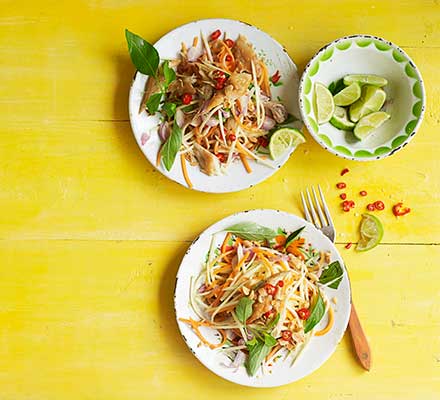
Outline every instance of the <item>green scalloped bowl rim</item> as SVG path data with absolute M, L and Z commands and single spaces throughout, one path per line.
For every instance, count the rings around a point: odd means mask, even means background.
M 352 42 L 351 40 L 347 40 L 340 43 L 338 43 L 335 45 L 337 49 L 343 51 L 349 49 L 351 46 Z
M 310 67 L 312 68 L 310 68 L 308 76 L 313 76 L 318 72 L 319 68 L 319 61 L 318 61 L 316 62 L 315 62 L 313 66 Z
M 366 47 L 370 45 L 373 41 L 373 39 L 371 38 L 361 38 L 363 39 L 359 39 L 355 40 L 356 44 L 360 47 Z
M 320 59 L 320 61 L 324 62 L 325 61 L 329 60 L 332 56 L 334 52 L 334 48 L 332 47 L 330 47 L 326 49 Z

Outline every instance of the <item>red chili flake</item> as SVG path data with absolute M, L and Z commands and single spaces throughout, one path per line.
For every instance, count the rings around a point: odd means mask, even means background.
M 284 281 L 280 280 L 280 282 L 279 280 L 277 284 L 279 287 L 283 287 L 284 285 Z
M 348 168 L 344 168 L 341 172 L 340 175 L 343 176 L 349 172 L 349 169 Z
M 261 145 L 261 146 L 266 148 L 269 144 L 269 140 L 264 136 L 260 136 L 257 141 L 258 141 L 258 144 Z
M 360 196 L 367 196 L 367 192 L 365 190 L 361 190 L 363 191 L 360 191 L 359 195 L 360 193 Z
M 225 80 L 221 78 L 218 78 L 216 81 L 215 89 L 218 90 L 219 90 L 223 89 L 225 84 Z
M 338 189 L 342 189 L 346 188 L 346 183 L 342 182 L 340 182 L 336 184 L 336 186 Z
M 371 204 L 368 204 L 366 208 L 368 209 L 366 210 L 373 211 L 375 210 L 375 205 L 373 203 L 369 203 Z
M 351 200 L 349 202 L 349 206 L 350 208 L 354 208 L 355 206 L 355 202 Z
M 187 105 L 191 103 L 192 99 L 192 95 L 188 93 L 184 93 L 186 94 L 183 94 L 182 99 L 182 103 L 185 105 Z
M 345 193 L 341 193 L 340 196 L 341 199 L 344 200 L 348 197 L 347 196 Z
M 228 54 L 225 58 L 225 60 L 229 62 L 232 61 L 232 56 Z
M 352 242 L 348 242 L 350 243 L 347 243 L 345 247 L 346 249 L 350 249 L 352 245 Z
M 235 141 L 236 139 L 236 135 L 234 134 L 230 134 L 229 133 L 228 138 L 230 141 Z
M 393 209 L 393 213 L 396 217 L 401 216 L 403 216 L 407 214 L 411 211 L 411 209 L 407 207 L 403 207 L 403 203 L 401 202 L 400 202 L 393 206 L 392 211 Z
M 348 206 L 344 206 L 343 209 L 344 212 L 349 212 L 350 211 L 350 207 L 347 205 Z
M 225 44 L 230 48 L 232 48 L 235 44 L 236 43 L 232 40 L 228 38 L 228 39 L 225 40 Z
M 348 200 L 346 200 L 342 202 L 342 206 L 345 207 L 349 207 L 350 205 L 350 201 Z
M 276 296 L 275 295 L 277 291 L 277 288 L 274 286 L 268 283 L 267 282 L 264 286 L 264 288 L 266 291 L 268 295 Z
M 226 160 L 226 155 L 222 153 L 217 153 L 216 155 L 220 162 L 224 163 Z
M 285 330 L 281 332 L 281 336 L 283 340 L 288 341 L 292 338 L 292 332 L 288 330 Z
M 277 70 L 274 75 L 270 78 L 271 82 L 274 84 L 278 83 L 281 77 L 281 76 L 278 70 Z
M 220 37 L 221 33 L 222 32 L 218 29 L 212 33 L 210 37 L 211 40 L 216 40 Z
M 378 210 L 384 210 L 385 206 L 383 202 L 381 201 L 377 201 L 374 203 L 374 207 Z

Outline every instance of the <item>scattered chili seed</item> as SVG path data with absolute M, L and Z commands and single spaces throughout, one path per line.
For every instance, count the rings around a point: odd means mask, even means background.
M 373 211 L 375 210 L 375 205 L 371 203 L 369 204 L 368 204 L 366 208 L 368 209 L 366 210 Z
M 352 242 L 348 242 L 350 243 L 347 243 L 345 247 L 346 249 L 350 249 L 352 245 Z
M 347 205 L 348 206 L 344 206 L 343 209 L 344 212 L 349 212 L 350 211 L 350 207 Z
M 364 190 L 362 190 L 362 192 L 361 190 L 359 194 L 362 196 L 367 196 L 367 192 Z
M 230 48 L 232 48 L 234 46 L 235 42 L 232 40 L 228 38 L 228 39 L 225 40 L 225 44 Z
M 377 201 L 374 203 L 374 207 L 378 210 L 384 210 L 385 206 L 383 202 L 381 201 Z
M 221 33 L 222 32 L 218 29 L 212 33 L 210 38 L 212 39 L 210 40 L 216 40 L 220 37 Z
M 345 193 L 341 193 L 340 196 L 341 199 L 344 200 L 348 197 L 347 196 Z
M 340 182 L 336 184 L 336 186 L 338 189 L 342 189 L 346 188 L 346 183 L 342 182 Z
M 403 207 L 403 203 L 401 202 L 400 202 L 395 205 L 394 205 L 392 209 L 393 213 L 396 217 L 401 216 L 403 216 L 407 214 L 411 211 L 411 209 L 407 207 Z
M 354 208 L 355 206 L 355 202 L 351 200 L 350 199 L 349 204 L 350 208 Z
M 340 175 L 343 176 L 349 172 L 349 169 L 348 168 L 344 168 L 341 172 Z

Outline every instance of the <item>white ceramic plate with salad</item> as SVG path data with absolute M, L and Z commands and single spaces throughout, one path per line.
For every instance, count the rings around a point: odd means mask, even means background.
M 191 245 L 184 256 L 177 275 L 175 291 L 175 309 L 177 321 L 182 335 L 192 353 L 211 371 L 223 378 L 242 385 L 256 387 L 271 387 L 283 385 L 301 379 L 321 366 L 334 352 L 346 329 L 350 315 L 351 297 L 349 277 L 337 249 L 320 231 L 303 219 L 282 211 L 259 209 L 234 214 L 216 223 L 204 231 Z
M 239 21 L 224 19 L 208 19 L 190 23 L 177 28 L 164 36 L 152 46 L 138 35 L 125 31 L 130 55 L 137 71 L 130 90 L 129 101 L 129 112 L 132 129 L 139 147 L 150 162 L 164 175 L 178 183 L 199 191 L 220 193 L 237 191 L 248 188 L 268 178 L 285 163 L 296 146 L 305 140 L 298 130 L 285 130 L 279 134 L 273 135 L 279 129 L 285 127 L 301 128 L 298 100 L 298 80 L 297 68 L 283 47 L 270 36 L 253 26 Z

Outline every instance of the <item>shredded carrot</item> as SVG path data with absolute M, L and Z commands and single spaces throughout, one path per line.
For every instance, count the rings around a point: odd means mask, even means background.
M 266 267 L 270 270 L 272 275 L 274 274 L 274 271 L 272 265 L 264 256 L 265 255 L 259 254 L 258 257 L 261 261 L 262 260 Z
M 280 246 L 284 246 L 286 242 L 286 236 L 284 235 L 277 235 L 275 238 L 276 243 Z
M 252 157 L 253 157 L 253 155 L 246 152 L 246 151 L 241 143 L 237 141 L 236 146 L 237 149 L 240 153 L 240 155 L 248 155 Z M 255 156 L 254 159 L 256 159 Z
M 185 323 L 189 324 L 199 338 L 205 345 L 209 346 L 209 348 L 214 349 L 221 347 L 225 344 L 227 338 L 226 334 L 224 330 L 220 329 L 219 330 L 222 336 L 222 340 L 220 343 L 214 344 L 209 342 L 204 338 L 199 329 L 200 326 L 211 326 L 211 324 L 207 321 L 196 321 L 190 318 L 190 319 L 179 318 L 179 320 Z
M 304 238 L 300 238 L 295 240 L 291 243 L 289 245 L 287 248 L 287 252 L 292 254 L 302 259 L 304 259 L 304 255 L 303 254 L 299 249 L 300 248 L 304 245 L 305 241 Z
M 239 155 L 244 167 L 247 172 L 248 173 L 252 173 L 252 170 L 245 155 L 241 153 Z
M 156 167 L 159 167 L 160 166 L 161 158 L 161 148 L 160 148 L 157 154 L 156 163 Z
M 228 232 L 225 237 L 223 242 L 221 246 L 221 253 L 225 253 L 226 251 L 226 247 L 228 242 L 232 236 L 233 235 L 229 232 Z
M 272 349 L 266 357 L 266 362 L 274 355 L 280 350 L 281 346 L 282 345 L 277 344 L 276 346 L 272 348 Z
M 192 42 L 193 47 L 196 47 L 198 43 L 199 38 L 197 37 L 199 36 L 195 36 L 193 39 L 193 44 Z
M 186 160 L 184 154 L 181 154 L 180 157 L 181 161 L 181 165 L 184 178 L 189 188 L 193 188 L 193 185 L 190 179 L 189 178 L 186 165 Z
M 270 94 L 269 74 L 268 73 L 266 66 L 264 63 L 265 62 L 260 61 L 259 64 L 261 68 L 262 72 L 260 79 L 258 82 L 259 85 L 266 94 Z
M 316 336 L 322 336 L 329 332 L 331 329 L 333 325 L 334 321 L 334 312 L 332 307 L 330 305 L 329 308 L 329 314 L 327 326 L 323 329 L 319 331 L 314 334 Z

